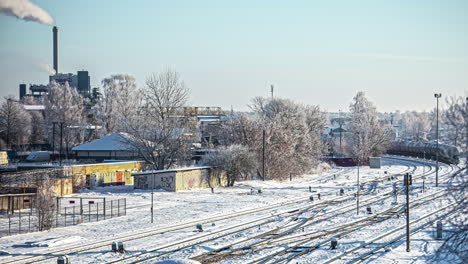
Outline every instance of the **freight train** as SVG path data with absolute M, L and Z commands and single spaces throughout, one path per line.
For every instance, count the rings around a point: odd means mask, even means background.
M 393 141 L 390 145 L 387 151 L 388 154 L 400 155 L 416 157 L 429 159 L 436 160 L 437 148 L 437 144 L 435 143 L 418 142 L 398 141 Z M 458 149 L 454 146 L 443 144 L 438 144 L 438 160 L 445 163 L 450 164 L 459 164 L 459 153 Z

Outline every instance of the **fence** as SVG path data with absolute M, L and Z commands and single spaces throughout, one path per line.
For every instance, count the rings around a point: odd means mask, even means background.
M 102 202 L 97 202 L 89 200 L 85 204 L 82 199 L 79 205 L 63 207 L 59 207 L 59 211 L 58 209 L 57 212 L 56 226 L 61 226 L 74 225 L 80 223 L 90 222 L 94 222 L 120 216 L 126 215 L 126 199 L 122 197 L 122 199 L 107 201 L 104 198 Z
M 126 198 L 115 200 L 98 202 L 90 201 L 87 203 L 80 203 L 79 205 L 69 206 L 58 206 L 51 224 L 52 228 L 57 227 L 63 227 L 80 224 L 80 223 L 95 222 L 112 218 L 126 215 Z M 14 212 L 0 213 L 0 237 L 17 234 L 39 231 L 41 231 L 38 214 L 35 204 L 31 208 L 14 210 Z

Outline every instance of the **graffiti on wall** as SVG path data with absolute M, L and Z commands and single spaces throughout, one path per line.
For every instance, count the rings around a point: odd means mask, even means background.
M 161 187 L 164 189 L 174 190 L 174 178 L 171 176 L 162 176 L 161 179 Z

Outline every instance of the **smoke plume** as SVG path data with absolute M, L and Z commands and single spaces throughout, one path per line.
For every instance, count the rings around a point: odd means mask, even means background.
M 44 63 L 33 63 L 34 68 L 41 71 L 52 75 L 55 74 L 55 70 L 53 69 L 51 65 Z
M 27 21 L 32 21 L 51 25 L 56 24 L 54 20 L 46 11 L 34 4 L 28 0 L 0 0 L 0 14 L 11 16 Z

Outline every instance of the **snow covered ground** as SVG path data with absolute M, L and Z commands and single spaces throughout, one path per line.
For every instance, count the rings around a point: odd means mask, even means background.
M 1 263 L 106 240 L 123 240 L 122 236 L 151 231 L 184 223 L 190 223 L 188 228 L 165 232 L 143 238 L 126 241 L 127 252 L 123 254 L 110 252 L 110 246 L 70 255 L 73 263 L 105 263 L 184 240 L 214 234 L 224 229 L 261 218 L 300 208 L 311 203 L 308 199 L 312 194 L 315 204 L 319 202 L 317 194 L 321 193 L 321 200 L 340 198 L 339 189 L 343 188 L 348 195 L 356 190 L 357 168 L 334 168 L 320 174 L 308 175 L 294 178 L 290 181 L 279 182 L 273 181 L 244 181 L 231 188 L 216 187 L 213 194 L 210 189 L 196 189 L 175 193 L 158 190 L 154 192 L 154 223 L 151 223 L 151 191 L 133 190 L 131 186 L 104 187 L 72 195 L 79 197 L 105 197 L 109 199 L 127 198 L 127 215 L 101 221 L 54 229 L 48 231 L 17 235 L 1 238 L 0 249 L 12 255 L 0 256 Z M 424 263 L 429 260 L 442 241 L 434 239 L 434 227 L 429 227 L 412 236 L 411 252 L 406 252 L 404 239 L 391 247 L 372 256 L 363 262 L 368 263 Z M 325 246 L 290 261 L 289 263 L 321 263 L 392 229 L 405 223 L 405 217 L 395 217 L 387 221 L 366 227 L 338 240 L 339 244 L 337 250 L 330 250 Z M 182 245 L 189 245 L 186 249 L 146 263 L 193 263 L 187 259 L 221 247 L 256 235 L 280 224 L 291 224 L 290 219 L 286 216 L 277 216 L 273 222 L 207 243 L 193 246 L 188 242 Z M 361 183 L 392 173 L 413 172 L 415 163 L 389 159 L 384 159 L 382 169 L 360 168 L 360 179 Z M 323 230 L 368 217 L 365 207 L 361 207 L 359 216 L 354 210 L 315 225 L 296 234 Z M 203 221 L 203 219 L 282 203 L 301 198 L 305 199 L 302 204 L 291 204 L 286 206 L 216 221 Z M 434 173 L 425 179 L 425 193 L 421 193 L 422 180 L 415 180 L 412 199 L 417 199 L 440 190 L 444 185 L 438 189 L 434 187 Z M 442 198 L 412 210 L 411 219 L 415 219 L 447 204 L 449 200 Z M 285 246 L 283 245 L 238 258 L 225 261 L 227 263 L 249 263 Z M 384 181 L 375 187 L 376 191 L 361 197 L 362 205 L 368 199 L 374 198 L 392 190 L 392 183 Z M 307 212 L 319 215 L 348 205 L 352 208 L 356 202 L 353 197 L 343 203 L 327 207 L 321 211 Z M 377 213 L 395 206 L 393 197 L 372 205 L 372 210 Z M 414 172 L 415 175 L 429 170 L 429 167 L 419 164 Z M 196 232 L 195 223 L 203 223 L 204 232 Z M 56 263 L 56 257 L 62 253 L 55 253 L 46 263 Z M 440 176 L 452 168 L 446 166 L 442 166 Z M 403 204 L 405 196 L 399 195 L 398 204 Z M 180 262 L 168 261 L 175 258 Z M 348 257 L 343 263 L 353 258 Z

